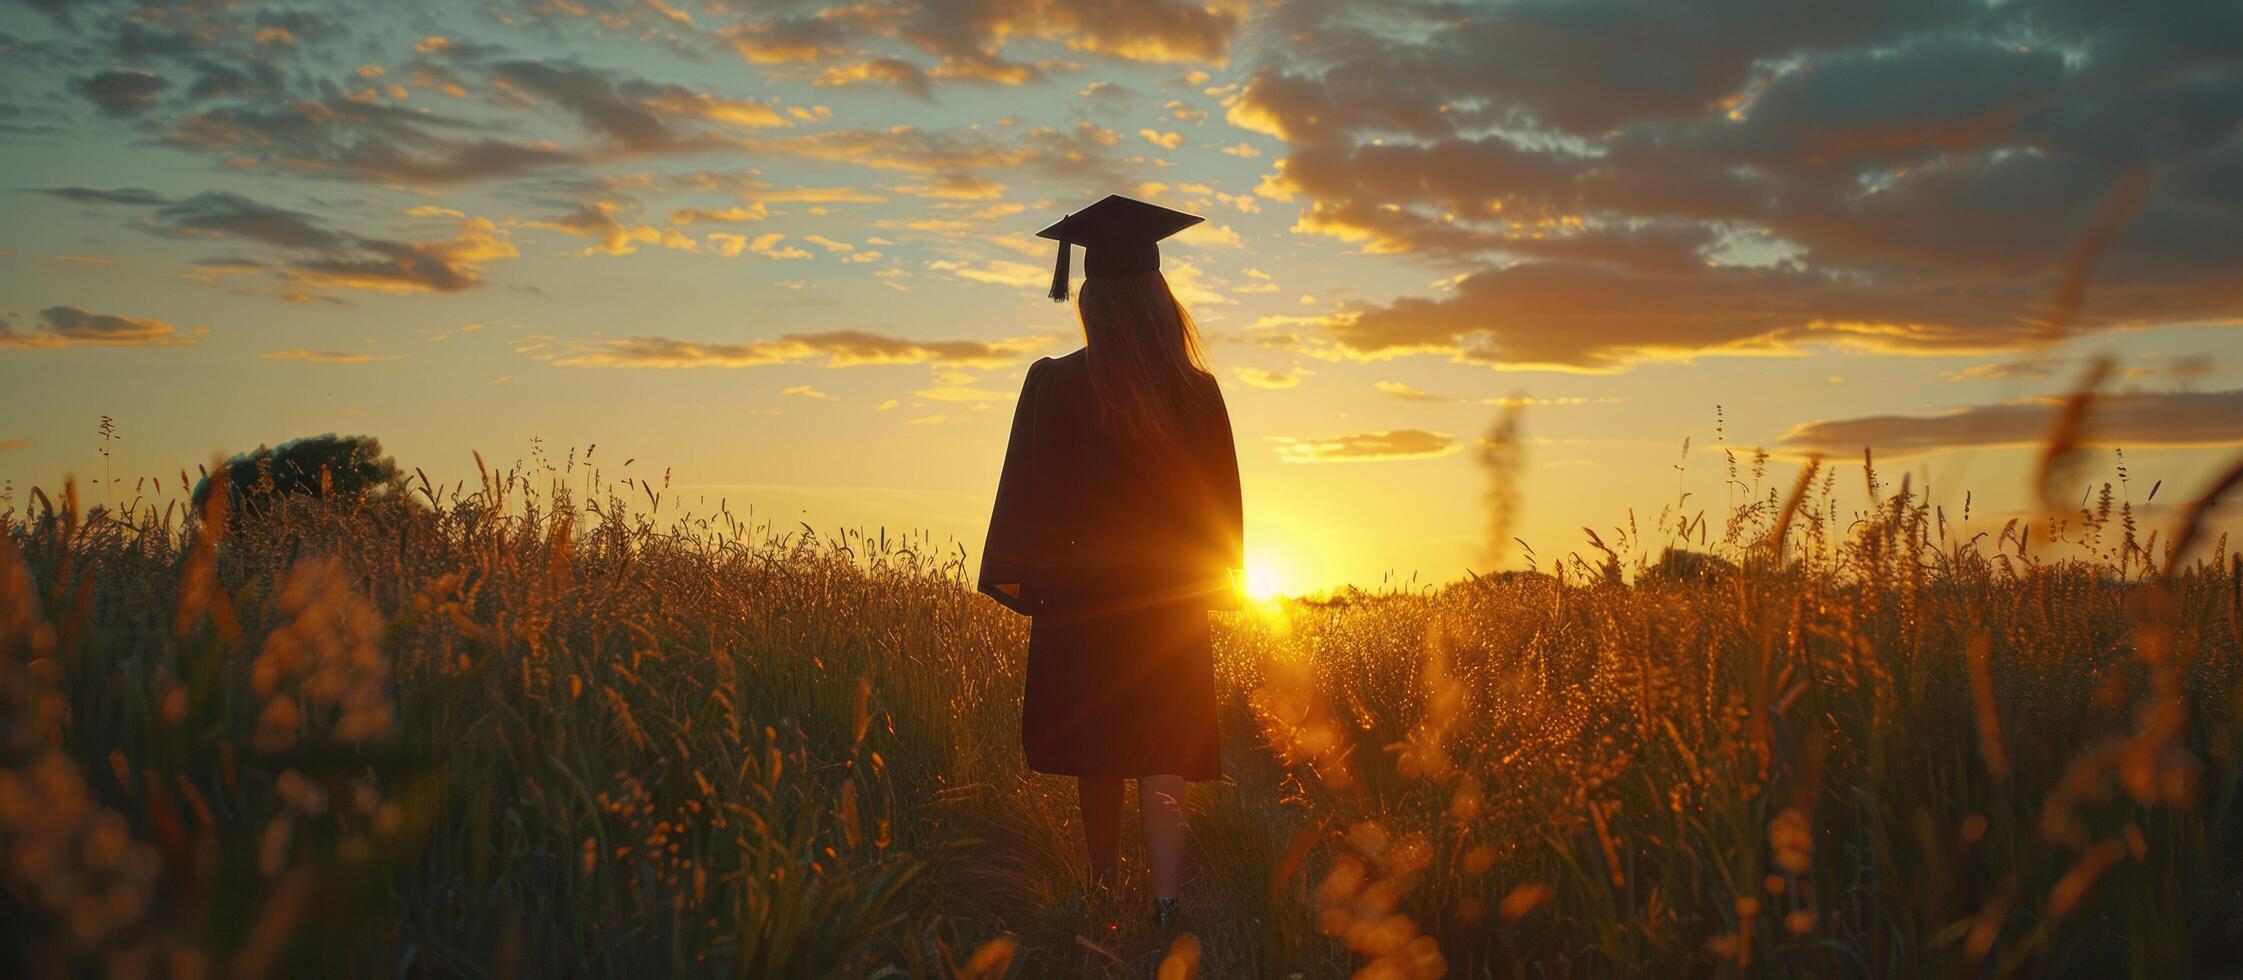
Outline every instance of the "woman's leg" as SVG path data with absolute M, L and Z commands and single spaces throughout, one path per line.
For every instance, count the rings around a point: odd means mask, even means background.
M 1186 840 L 1186 826 L 1182 803 L 1185 779 L 1178 775 L 1155 775 L 1138 778 L 1138 785 L 1143 829 L 1156 898 L 1172 899 L 1178 897 Z
M 1119 854 L 1123 780 L 1116 777 L 1078 777 L 1078 798 L 1088 853 L 1093 885 L 1110 885 L 1116 873 Z

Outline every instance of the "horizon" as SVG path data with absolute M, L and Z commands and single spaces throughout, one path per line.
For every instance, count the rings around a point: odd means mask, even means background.
M 212 10 L 0 7 L 0 155 L 11 175 L 0 266 L 0 473 L 16 494 L 114 467 L 120 483 L 323 432 L 368 435 L 439 483 L 474 477 L 473 451 L 496 463 L 584 447 L 671 473 L 674 491 L 814 528 L 918 529 L 977 553 L 1014 398 L 1028 363 L 1079 343 L 1072 309 L 1044 299 L 1051 250 L 1033 231 L 1111 191 L 1207 216 L 1164 251 L 1165 273 L 1202 327 L 1237 430 L 1251 566 L 1283 593 L 1459 579 L 1489 566 L 1477 442 L 1509 405 L 1523 405 L 1517 534 L 1546 562 L 1584 547 L 1581 529 L 1651 518 L 1682 495 L 1713 513 L 1742 494 L 1722 453 L 1775 452 L 1763 486 L 1788 487 L 1799 458 L 1820 451 L 1858 501 L 1861 447 L 1949 510 L 1993 521 L 2032 510 L 2037 447 L 2092 357 L 2114 364 L 2076 481 L 2090 493 L 2125 465 L 2127 499 L 2154 515 L 2186 502 L 2243 442 L 2239 183 L 2238 80 L 2176 6 L 2106 20 L 2004 8 L 1750 18 L 1738 12 L 1673 13 L 1674 50 L 1630 45 L 1592 3 L 1495 9 L 1282 4 L 1146 5 L 1140 18 L 1000 7 L 796 6 L 770 14 L 713 4 L 535 4 L 468 11 L 412 4 L 341 19 L 264 3 Z

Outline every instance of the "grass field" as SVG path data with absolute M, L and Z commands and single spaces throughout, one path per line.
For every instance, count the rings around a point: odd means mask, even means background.
M 1345 977 L 2200 975 L 2243 970 L 2243 730 L 2243 592 L 2224 542 L 2144 538 L 2123 502 L 1969 538 L 1906 486 L 1836 485 L 1835 468 L 1753 493 L 1733 514 L 1609 530 L 1562 562 L 1422 592 L 1266 603 L 1217 618 L 1226 765 L 1232 781 L 1191 786 L 1192 869 L 1181 930 L 1156 931 L 1139 874 L 1114 895 L 1085 896 L 1070 782 L 1023 771 L 1016 728 L 1026 623 L 969 590 L 969 556 L 918 537 L 755 526 L 724 513 L 681 516 L 660 485 L 607 486 L 576 468 L 526 467 L 448 492 L 421 481 L 385 498 L 300 497 L 233 518 L 219 493 L 193 521 L 179 504 L 101 510 L 40 494 L 0 534 L 0 973 L 28 976 L 1072 976 Z

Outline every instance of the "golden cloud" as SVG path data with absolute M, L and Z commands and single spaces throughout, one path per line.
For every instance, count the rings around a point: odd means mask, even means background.
M 1859 453 L 1865 446 L 1889 457 L 1961 448 L 2040 445 L 2047 440 L 2057 421 L 2062 399 L 2042 397 L 1965 407 L 1939 415 L 1888 415 L 1808 422 L 1792 428 L 1780 441 L 1787 450 L 1838 455 Z M 2092 404 L 2081 439 L 2087 444 L 2129 447 L 2243 445 L 2243 389 L 2205 392 L 2122 392 L 2098 397 Z
M 1233 374 L 1243 382 L 1253 387 L 1272 390 L 1292 388 L 1300 384 L 1303 376 L 1311 372 L 1299 369 L 1273 371 L 1252 368 L 1241 367 L 1233 369 Z
M 333 365 L 351 365 L 403 359 L 408 355 L 400 354 L 372 354 L 314 350 L 298 348 L 272 351 L 260 354 L 258 359 L 276 361 L 297 361 Z
M 848 51 L 849 36 L 841 17 L 838 11 L 806 17 L 728 26 L 719 34 L 733 50 L 751 63 L 767 65 L 820 62 Z
M 1378 391 L 1400 400 L 1416 402 L 1448 402 L 1454 399 L 1428 393 L 1408 384 L 1400 382 L 1381 380 L 1373 384 Z
M 922 341 L 852 330 L 787 334 L 778 338 L 740 343 L 695 342 L 662 337 L 635 337 L 618 341 L 576 342 L 571 352 L 555 361 L 563 366 L 670 368 L 722 367 L 737 368 L 822 360 L 825 367 L 838 368 L 866 365 L 934 364 L 991 368 L 1015 364 L 1051 340 L 1045 336 L 988 341 Z
M 1381 432 L 1371 432 L 1312 439 L 1277 437 L 1275 451 L 1281 460 L 1291 463 L 1384 461 L 1441 457 L 1457 452 L 1461 448 L 1451 435 L 1416 429 L 1398 429 Z
M 838 87 L 874 83 L 884 84 L 923 99 L 931 98 L 930 80 L 926 72 L 918 66 L 901 58 L 882 57 L 828 67 L 813 79 L 812 84 L 821 87 Z
M 0 347 L 53 349 L 76 346 L 116 347 L 193 345 L 198 341 L 166 322 L 152 318 L 94 313 L 73 306 L 53 306 L 39 311 L 37 327 L 29 331 L 18 331 L 0 319 Z
M 672 229 L 663 229 L 646 223 L 626 224 L 616 218 L 624 207 L 615 201 L 597 200 L 580 206 L 576 211 L 556 219 L 526 221 L 523 226 L 556 231 L 573 236 L 594 238 L 598 241 L 575 254 L 622 256 L 636 253 L 640 244 L 658 244 L 675 250 L 699 251 L 699 243 Z
M 1051 274 L 1048 268 L 1007 260 L 991 260 L 976 266 L 949 260 L 933 260 L 926 263 L 929 269 L 940 272 L 946 272 L 961 278 L 983 283 L 1020 287 L 1026 287 L 1048 282 Z

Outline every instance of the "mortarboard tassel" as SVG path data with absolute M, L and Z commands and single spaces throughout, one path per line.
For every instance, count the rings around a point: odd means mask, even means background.
M 1070 297 L 1070 245 L 1065 239 L 1059 242 L 1054 275 L 1048 295 L 1055 302 L 1066 302 Z

